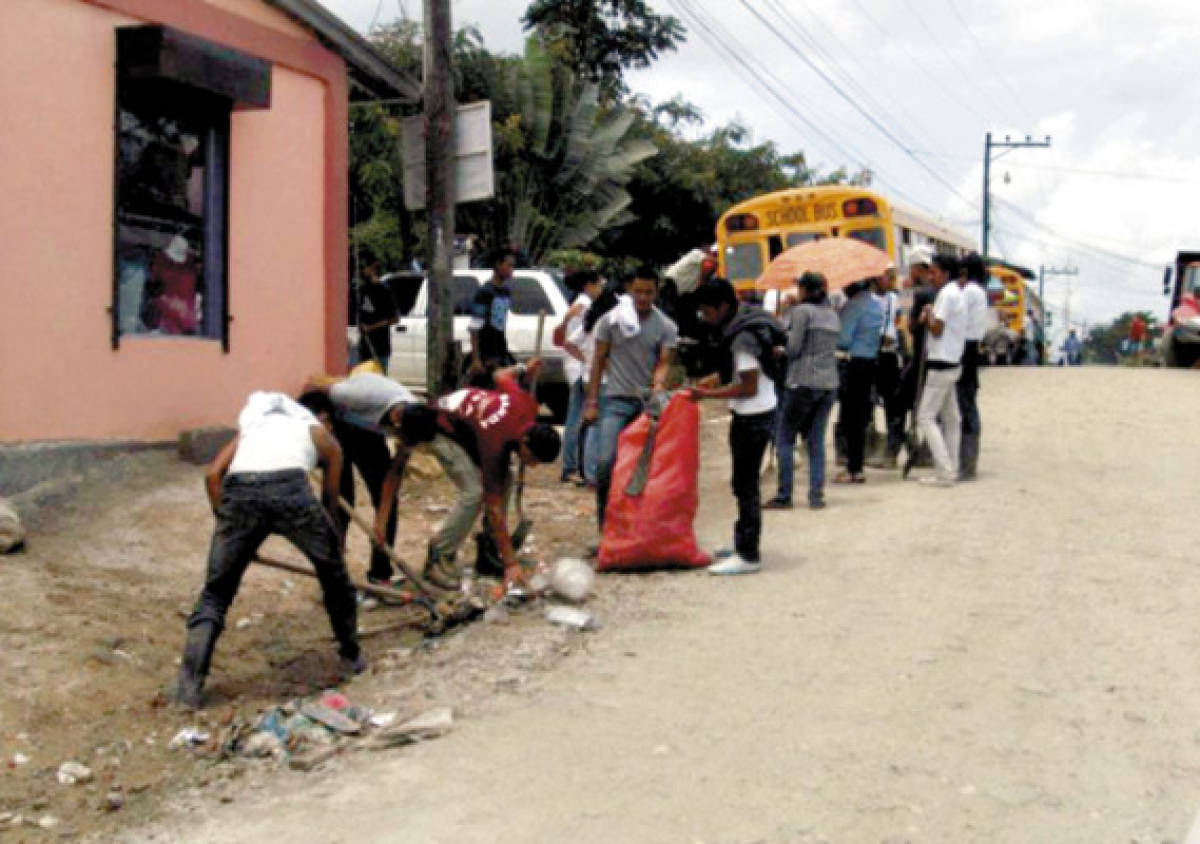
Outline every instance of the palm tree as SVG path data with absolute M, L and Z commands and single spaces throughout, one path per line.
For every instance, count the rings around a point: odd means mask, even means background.
M 572 72 L 552 60 L 537 37 L 528 39 L 523 60 L 511 66 L 493 105 L 511 107 L 511 116 L 497 122 L 497 199 L 498 228 L 510 243 L 521 244 L 535 263 L 549 251 L 583 246 L 596 239 L 603 230 L 633 221 L 628 209 L 632 199 L 625 188 L 639 163 L 656 154 L 656 146 L 647 139 L 629 137 L 636 115 L 623 105 L 601 106 L 599 84 L 579 81 Z

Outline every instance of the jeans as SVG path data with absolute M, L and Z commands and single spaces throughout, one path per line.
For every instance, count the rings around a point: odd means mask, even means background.
M 842 386 L 841 403 L 839 419 L 846 442 L 847 470 L 852 475 L 862 474 L 863 469 L 866 429 L 871 417 L 871 389 L 875 380 L 876 360 L 867 358 L 851 358 L 847 363 L 845 380 Z
M 797 434 L 801 435 L 806 445 L 809 465 L 809 504 L 822 502 L 825 477 L 825 438 L 827 423 L 837 395 L 836 389 L 788 388 L 784 393 L 776 447 L 778 466 L 778 486 L 777 497 L 790 502 L 793 491 L 794 463 L 794 445 Z
M 291 541 L 312 563 L 321 586 L 326 610 L 342 656 L 352 660 L 358 657 L 355 591 L 352 586 L 340 551 L 340 540 L 333 522 L 310 489 L 305 473 L 299 469 L 275 472 L 231 474 L 225 477 L 207 564 L 206 582 L 187 624 L 189 629 L 201 624 L 212 623 L 218 633 L 223 628 L 227 611 L 235 596 L 246 568 L 268 534 L 279 534 Z
M 961 432 L 965 443 L 967 438 L 978 438 L 981 433 L 981 420 L 977 403 L 977 396 L 979 385 L 978 375 L 979 355 L 977 342 L 969 341 L 966 345 L 962 359 L 962 372 L 956 387 L 957 398 L 961 419 Z
M 342 449 L 344 458 L 342 475 L 340 481 L 340 496 L 353 507 L 356 496 L 353 469 L 357 467 L 369 492 L 374 507 L 378 509 L 382 492 L 383 480 L 392 461 L 392 456 L 384 436 L 340 420 L 334 420 L 334 435 Z M 392 565 L 387 555 L 377 548 L 373 548 L 370 561 L 368 577 L 385 581 L 393 575 Z M 397 507 L 394 501 L 386 525 L 386 538 L 390 546 L 395 544 Z M 337 516 L 343 536 L 350 521 L 350 516 L 339 508 Z
M 747 562 L 758 562 L 762 520 L 760 485 L 760 473 L 763 457 L 775 431 L 775 411 L 768 411 L 764 413 L 745 415 L 733 413 L 728 437 L 732 458 L 732 491 L 737 501 L 738 513 L 734 528 L 734 547 L 737 554 Z
M 581 436 L 585 390 L 583 379 L 579 378 L 569 387 L 569 399 L 563 434 L 562 449 L 563 457 L 561 475 L 564 480 L 581 472 L 583 442 Z
M 597 490 L 598 522 L 603 529 L 605 514 L 617 452 L 619 438 L 622 431 L 641 415 L 644 409 L 644 404 L 640 399 L 628 396 L 610 396 L 605 399 L 604 406 L 599 412 L 596 426 Z
M 917 415 L 919 430 L 928 445 L 933 456 L 938 478 L 944 481 L 951 481 L 957 479 L 961 430 L 961 423 L 955 386 L 960 376 L 961 369 L 957 366 L 952 369 L 926 369 L 924 386 Z
M 598 478 L 598 448 L 599 444 L 598 427 L 599 417 L 604 413 L 605 401 L 604 388 L 602 384 L 598 395 L 597 410 L 597 422 L 589 425 L 582 425 L 581 419 L 582 461 L 582 469 L 581 474 L 585 481 L 595 486 Z

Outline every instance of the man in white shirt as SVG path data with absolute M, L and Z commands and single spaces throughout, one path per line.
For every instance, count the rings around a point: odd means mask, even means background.
M 963 260 L 958 280 L 963 296 L 967 320 L 965 336 L 966 340 L 962 361 L 962 373 L 956 388 L 958 402 L 962 424 L 959 469 L 959 480 L 970 480 L 976 477 L 981 431 L 981 420 L 977 404 L 979 355 L 980 344 L 987 329 L 988 296 L 982 285 L 985 277 L 984 263 L 978 253 L 971 253 Z
M 774 358 L 776 338 L 782 348 L 786 342 L 782 327 L 760 308 L 740 304 L 731 283 L 722 278 L 709 278 L 698 287 L 695 298 L 703 320 L 723 328 L 723 342 L 728 348 L 731 359 L 728 374 L 720 373 L 703 380 L 691 391 L 694 399 L 728 399 L 731 415 L 729 440 L 732 456 L 732 484 L 738 507 L 738 516 L 734 528 L 734 548 L 729 552 L 719 551 L 708 572 L 715 575 L 753 574 L 761 569 L 759 550 L 762 520 L 759 476 L 762 459 L 775 431 L 776 390 L 774 382 L 763 369 L 762 360 Z
M 568 411 L 564 424 L 561 481 L 568 482 L 577 474 L 582 481 L 585 476 L 583 469 L 581 432 L 583 427 L 583 407 L 586 396 L 586 377 L 585 368 L 588 364 L 581 350 L 570 341 L 581 332 L 586 314 L 605 286 L 603 278 L 595 270 L 583 270 L 568 276 L 567 285 L 579 292 L 553 335 L 554 342 L 566 352 L 565 367 L 569 391 Z
M 292 542 L 312 563 L 322 589 L 326 609 L 346 672 L 360 673 L 366 666 L 357 639 L 355 595 L 341 553 L 341 542 L 333 515 L 337 507 L 343 453 L 330 431 L 333 409 L 327 395 L 307 392 L 299 403 L 280 393 L 253 392 L 238 419 L 239 433 L 216 457 L 206 472 L 206 488 L 216 521 L 208 560 L 206 582 L 187 623 L 187 634 L 176 693 L 178 702 L 190 708 L 200 708 L 214 648 L 244 573 L 263 541 L 271 534 L 280 534 Z M 322 467 L 324 508 L 311 490 L 307 473 L 318 466 Z
M 934 476 L 921 479 L 923 484 L 951 487 L 957 481 L 961 423 L 955 386 L 961 374 L 961 361 L 965 344 L 966 314 L 962 293 L 956 283 L 958 260 L 952 256 L 941 254 L 934 256 L 930 280 L 936 293 L 935 302 L 921 310 L 920 321 L 927 331 L 926 344 L 925 379 L 917 414 L 918 426 L 933 455 L 936 471 Z

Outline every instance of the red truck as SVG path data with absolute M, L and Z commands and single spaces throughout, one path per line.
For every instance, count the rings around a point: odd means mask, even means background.
M 1167 366 L 1189 368 L 1196 366 L 1200 359 L 1200 252 L 1178 252 L 1174 267 L 1167 267 L 1164 277 L 1164 293 L 1171 296 L 1170 312 L 1162 343 L 1163 358 Z

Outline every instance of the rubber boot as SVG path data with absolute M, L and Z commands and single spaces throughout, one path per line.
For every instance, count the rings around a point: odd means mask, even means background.
M 186 707 L 196 709 L 201 708 L 203 696 L 203 687 L 208 674 L 215 645 L 220 632 L 219 626 L 214 621 L 201 621 L 189 626 L 180 668 L 176 697 L 177 702 Z

